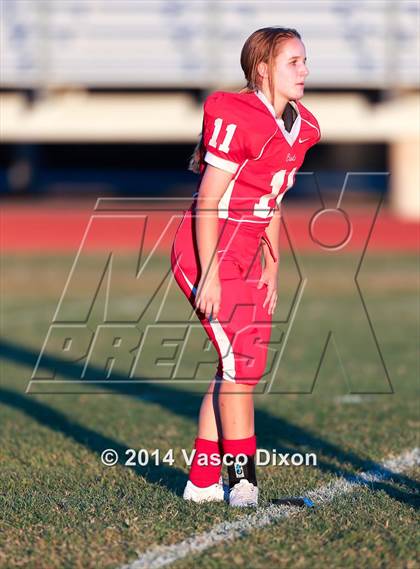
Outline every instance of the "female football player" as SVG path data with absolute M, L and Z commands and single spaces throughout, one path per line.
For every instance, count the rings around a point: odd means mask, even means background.
M 246 40 L 241 53 L 241 65 L 248 85 L 238 93 L 218 91 L 205 100 L 202 136 L 189 166 L 200 175 L 198 190 L 189 209 L 185 211 L 173 243 L 171 262 L 175 279 L 189 300 L 219 355 L 218 369 L 201 404 L 194 456 L 183 498 L 198 502 L 224 500 L 221 474 L 222 458 L 228 466 L 230 506 L 257 506 L 258 492 L 255 468 L 256 439 L 254 427 L 253 390 L 265 372 L 272 317 L 277 299 L 280 203 L 286 191 L 293 185 L 296 173 L 302 164 L 306 151 L 321 138 L 317 119 L 299 102 L 304 93 L 304 84 L 308 74 L 305 47 L 298 32 L 293 29 L 271 27 L 257 30 Z M 262 248 L 265 265 L 260 264 Z

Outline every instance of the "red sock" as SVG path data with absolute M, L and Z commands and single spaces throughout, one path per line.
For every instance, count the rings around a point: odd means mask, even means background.
M 244 439 L 223 439 L 223 450 L 225 455 L 229 454 L 234 457 L 234 464 L 228 464 L 229 488 L 232 488 L 244 478 L 256 486 L 257 486 L 254 455 L 256 454 L 256 436 L 254 435 Z M 236 457 L 241 454 L 249 457 L 246 462 L 241 464 L 236 458 Z
M 222 442 L 223 446 L 223 450 L 224 454 L 230 453 L 234 456 L 242 453 L 248 456 L 253 456 L 256 452 L 256 436 L 254 435 L 250 437 L 243 439 L 227 439 L 223 438 Z
M 212 441 L 197 437 L 195 441 L 194 449 L 196 450 L 189 473 L 189 478 L 192 483 L 199 487 L 206 487 L 216 483 L 219 481 L 222 465 L 219 445 L 219 441 Z M 213 465 L 214 460 L 215 456 L 211 457 L 210 455 L 216 455 L 220 463 L 219 465 Z M 207 456 L 207 464 L 203 464 L 202 454 Z

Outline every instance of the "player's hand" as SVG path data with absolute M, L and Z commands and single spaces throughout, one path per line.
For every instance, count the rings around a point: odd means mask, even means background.
M 267 285 L 267 294 L 263 304 L 263 309 L 268 303 L 268 314 L 273 314 L 276 306 L 277 300 L 277 296 L 278 275 L 277 268 L 274 269 L 270 268 L 264 268 L 256 288 L 260 289 L 263 285 Z
M 213 318 L 217 318 L 220 309 L 221 293 L 221 286 L 219 276 L 214 276 L 210 278 L 204 274 L 201 278 L 197 287 L 196 306 L 201 312 L 205 314 L 206 318 L 212 317 Z

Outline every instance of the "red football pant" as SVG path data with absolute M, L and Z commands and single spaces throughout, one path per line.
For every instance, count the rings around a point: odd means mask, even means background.
M 267 358 L 267 346 L 270 340 L 272 315 L 268 314 L 268 303 L 262 307 L 267 294 L 267 286 L 256 289 L 262 272 L 260 239 L 268 240 L 263 228 L 246 223 L 232 222 L 219 218 L 219 240 L 217 246 L 217 253 L 219 261 L 219 276 L 222 288 L 220 309 L 217 319 L 207 319 L 204 314 L 196 309 L 196 313 L 206 332 L 219 354 L 219 362 L 216 378 L 238 383 L 256 385 L 264 374 Z M 192 207 L 185 213 L 176 233 L 171 254 L 172 271 L 179 286 L 195 309 L 195 292 L 201 276 L 195 229 L 195 219 Z

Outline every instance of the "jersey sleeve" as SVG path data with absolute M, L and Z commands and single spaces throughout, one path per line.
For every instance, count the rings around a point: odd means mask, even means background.
M 204 158 L 205 162 L 211 165 L 234 174 L 242 163 L 248 158 L 247 143 L 247 131 L 244 120 L 235 108 L 234 102 L 229 100 L 228 96 L 221 92 L 216 92 L 208 97 L 204 105 L 203 132 L 204 150 L 205 148 Z

